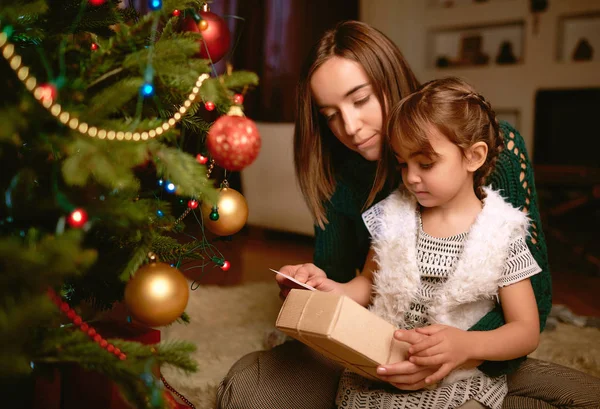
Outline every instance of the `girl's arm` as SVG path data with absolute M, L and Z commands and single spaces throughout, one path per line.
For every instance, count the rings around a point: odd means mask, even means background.
M 533 169 L 522 136 L 508 122 L 501 122 L 500 126 L 504 136 L 505 149 L 501 153 L 495 170 L 487 181 L 495 190 L 500 190 L 502 195 L 514 206 L 528 212 L 531 222 L 527 245 L 542 271 L 531 278 L 531 283 L 536 299 L 539 315 L 540 331 L 544 329 L 547 317 L 550 312 L 552 303 L 551 292 L 551 278 L 548 263 L 547 252 L 537 200 Z M 485 331 L 497 328 L 505 324 L 502 308 L 498 306 L 486 315 L 469 330 L 473 331 Z M 486 361 L 479 368 L 488 375 L 493 376 L 509 373 L 515 370 L 524 358 L 519 358 L 508 362 Z
M 534 294 L 529 279 L 526 279 L 500 289 L 500 298 L 506 321 L 502 327 L 489 331 L 466 331 L 453 327 L 436 324 L 414 330 L 429 337 L 409 348 L 410 362 L 423 366 L 441 365 L 438 371 L 424 381 L 429 384 L 439 381 L 447 375 L 454 369 L 460 367 L 471 360 L 499 361 L 512 359 L 527 355 L 536 349 L 539 342 L 539 321 L 537 307 Z
M 490 331 L 469 331 L 471 348 L 471 359 L 478 359 L 492 361 L 504 361 L 527 355 L 537 348 L 539 341 L 539 320 L 536 302 L 530 280 L 526 279 L 505 287 L 500 288 L 499 294 L 502 308 L 506 322 L 506 324 L 497 329 Z

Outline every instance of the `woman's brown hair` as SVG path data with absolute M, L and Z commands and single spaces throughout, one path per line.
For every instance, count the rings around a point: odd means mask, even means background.
M 387 118 L 386 106 L 393 106 L 405 96 L 417 89 L 418 82 L 398 48 L 387 36 L 367 24 L 356 21 L 345 21 L 328 30 L 312 48 L 301 71 L 297 91 L 298 104 L 296 117 L 294 137 L 294 162 L 300 188 L 311 213 L 318 224 L 323 228 L 327 221 L 324 206 L 325 202 L 330 199 L 335 189 L 335 176 L 334 155 L 347 147 L 339 143 L 320 114 L 311 94 L 310 81 L 313 74 L 322 64 L 332 57 L 337 56 L 357 62 L 363 67 L 382 109 L 383 124 Z M 375 196 L 383 187 L 394 182 L 387 177 L 391 174 L 388 161 L 378 161 L 377 177 L 365 207 L 372 203 Z M 392 157 L 390 148 L 383 143 L 382 157 Z
M 391 141 L 396 140 L 401 144 L 416 148 L 425 152 L 434 153 L 427 135 L 429 127 L 433 126 L 453 143 L 462 149 L 463 153 L 477 142 L 483 142 L 487 144 L 488 148 L 487 158 L 483 164 L 474 174 L 474 187 L 476 195 L 480 199 L 486 198 L 483 188 L 486 180 L 495 167 L 500 151 L 504 147 L 502 134 L 494 112 L 490 104 L 467 83 L 456 76 L 442 79 L 434 80 L 424 84 L 418 91 L 406 97 L 396 106 L 391 110 L 386 128 L 387 141 L 391 146 Z

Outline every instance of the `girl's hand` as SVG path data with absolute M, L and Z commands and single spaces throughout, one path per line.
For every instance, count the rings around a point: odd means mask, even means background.
M 425 335 L 426 338 L 416 343 L 406 340 L 413 345 L 409 349 L 410 356 L 409 361 L 417 365 L 429 367 L 434 366 L 440 366 L 437 371 L 425 379 L 425 384 L 431 384 L 439 381 L 449 374 L 454 369 L 466 363 L 470 358 L 470 340 L 468 332 L 457 328 L 444 325 L 435 324 L 430 326 L 414 329 L 418 334 Z
M 386 365 L 382 365 L 377 368 L 377 373 L 380 379 L 393 385 L 402 390 L 412 391 L 421 389 L 427 386 L 425 379 L 429 376 L 437 372 L 440 366 L 423 366 L 415 364 L 407 360 L 392 364 Z M 426 335 L 420 334 L 413 330 L 397 330 L 394 335 L 395 339 L 413 344 L 417 344 L 429 337 Z
M 278 271 L 292 277 L 300 282 L 305 283 L 315 288 L 320 291 L 341 293 L 340 284 L 327 278 L 326 273 L 321 269 L 311 263 L 295 265 L 288 265 L 284 266 Z M 275 278 L 280 288 L 280 298 L 285 299 L 291 290 L 298 287 L 292 282 L 283 276 L 277 274 Z

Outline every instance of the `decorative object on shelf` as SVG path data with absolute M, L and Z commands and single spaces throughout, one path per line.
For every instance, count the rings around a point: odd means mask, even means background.
M 157 257 L 152 253 L 148 254 L 151 262 L 141 267 L 126 285 L 124 300 L 133 317 L 144 324 L 151 326 L 163 326 L 171 323 L 181 316 L 187 305 L 189 294 L 188 283 L 184 276 L 175 268 L 165 263 L 157 262 Z
M 202 39 L 199 52 L 198 54 L 199 58 L 208 59 L 214 64 L 223 58 L 229 50 L 231 37 L 227 23 L 222 17 L 210 11 L 207 3 L 199 13 L 201 20 L 197 21 L 192 17 L 186 17 L 182 22 L 182 30 L 185 31 L 201 33 Z
M 247 202 L 243 195 L 237 191 L 228 187 L 226 181 L 223 182 L 225 186 L 219 193 L 218 201 L 216 205 L 210 203 L 206 200 L 202 202 L 201 209 L 205 227 L 211 232 L 220 236 L 228 236 L 237 233 L 246 224 L 248 216 L 248 207 Z M 215 206 L 219 215 L 216 221 L 211 216 L 214 212 Z
M 445 68 L 450 66 L 451 64 L 451 62 L 449 58 L 445 56 L 441 56 L 436 59 L 436 67 L 441 68 Z
M 588 61 L 592 60 L 593 56 L 593 48 L 590 42 L 585 38 L 581 38 L 578 42 L 576 46 L 572 55 L 573 61 Z
M 500 48 L 496 58 L 496 64 L 513 64 L 517 62 L 517 58 L 514 54 L 512 43 L 509 41 L 503 41 L 500 46 Z
M 219 166 L 231 171 L 237 171 L 241 170 L 252 163 L 258 155 L 261 145 L 261 138 L 257 128 L 254 122 L 244 116 L 240 106 L 233 105 L 227 115 L 222 116 L 214 122 L 209 131 L 206 140 L 206 146 L 212 157 Z
M 459 63 L 461 65 L 483 65 L 487 64 L 489 60 L 489 56 L 482 51 L 483 37 L 477 33 L 473 35 L 466 35 L 461 40 Z
M 541 13 L 547 10 L 548 6 L 548 0 L 530 0 L 530 10 L 533 15 L 532 29 L 534 34 L 538 34 L 539 28 L 539 17 Z

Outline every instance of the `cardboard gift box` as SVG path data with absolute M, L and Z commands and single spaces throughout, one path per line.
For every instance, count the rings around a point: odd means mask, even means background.
M 283 332 L 311 347 L 329 358 L 338 362 L 350 370 L 370 379 L 377 380 L 376 369 L 378 365 L 399 362 L 407 359 L 409 344 L 394 339 L 393 335 L 396 327 L 363 307 L 348 297 L 324 292 L 293 289 L 288 295 L 279 313 L 275 326 Z

